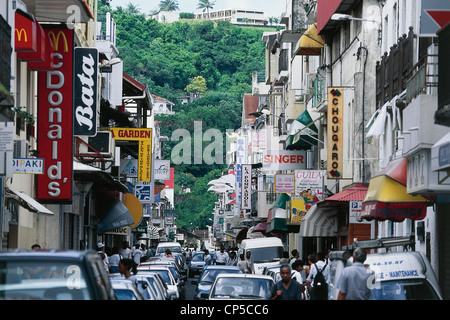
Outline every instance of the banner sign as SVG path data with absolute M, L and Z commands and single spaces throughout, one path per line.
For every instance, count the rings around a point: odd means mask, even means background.
M 251 165 L 242 165 L 242 181 L 241 188 L 242 196 L 241 209 L 247 209 L 251 210 L 251 178 L 252 170 Z
M 72 203 L 73 171 L 73 110 L 72 106 L 73 100 L 73 57 L 74 31 L 70 29 L 49 28 L 44 31 L 54 44 L 54 70 L 38 72 L 38 132 L 37 147 L 40 152 L 40 157 L 44 158 L 44 174 L 37 177 L 37 200 L 42 203 Z
M 293 194 L 295 191 L 295 178 L 294 174 L 276 174 L 275 177 L 275 193 L 286 193 Z
M 121 159 L 120 162 L 120 175 L 127 175 L 128 178 L 137 178 L 138 174 L 138 160 L 136 159 Z
M 283 150 L 267 150 L 263 155 L 263 171 L 278 171 L 285 170 L 306 169 L 306 151 L 304 150 L 289 151 Z
M 33 158 L 13 158 L 13 162 L 12 171 L 13 173 L 34 174 L 43 174 L 44 165 L 44 161 L 43 159 Z
M 77 47 L 74 51 L 74 95 L 73 112 L 75 117 L 74 126 L 74 135 L 79 136 L 95 136 L 97 133 L 97 95 L 98 88 L 97 84 L 98 80 L 98 66 L 99 54 L 97 48 Z
M 139 141 L 138 174 L 138 181 L 147 182 L 151 182 L 152 154 L 152 129 L 130 128 L 110 128 L 114 139 L 119 140 Z
M 325 175 L 325 171 L 321 170 L 295 170 L 295 195 L 297 196 L 304 197 L 304 194 L 311 194 L 316 197 L 320 200 L 323 200 L 323 179 Z
M 291 198 L 290 203 L 289 209 L 290 215 L 290 224 L 298 224 L 301 222 L 308 211 L 308 209 L 306 209 L 306 205 L 304 199 L 295 199 Z
M 169 180 L 170 178 L 170 160 L 154 160 L 154 168 L 153 172 L 155 181 L 156 180 Z
M 334 179 L 338 179 L 342 178 L 343 170 L 343 137 L 344 125 L 343 121 L 344 103 L 343 88 L 334 88 L 328 87 L 327 126 L 327 144 L 328 150 L 327 165 L 328 177 Z

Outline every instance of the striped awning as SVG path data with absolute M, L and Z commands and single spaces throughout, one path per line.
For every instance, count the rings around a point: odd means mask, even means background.
M 305 216 L 302 220 L 300 224 L 299 237 L 332 237 L 337 235 L 337 209 L 334 207 L 320 207 L 315 203 L 308 211 Z

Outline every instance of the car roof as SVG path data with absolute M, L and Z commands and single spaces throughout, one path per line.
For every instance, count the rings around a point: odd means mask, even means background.
M 93 256 L 98 256 L 96 252 L 92 250 L 79 251 L 71 250 L 41 250 L 37 251 L 31 250 L 9 250 L 7 251 L 0 251 L 0 260 L 16 261 L 21 260 L 19 261 L 48 260 L 66 260 L 83 261 L 86 257 Z
M 204 268 L 206 269 L 225 269 L 236 270 L 240 270 L 240 267 L 236 266 L 219 265 L 209 265 Z
M 130 289 L 134 288 L 134 286 L 131 280 L 123 279 L 110 279 L 110 282 L 113 287 L 113 288 L 118 289 L 116 288 L 126 289 Z
M 230 278 L 250 278 L 261 279 L 265 279 L 273 281 L 273 279 L 271 276 L 265 275 L 254 274 L 236 273 L 222 273 L 218 275 L 217 274 L 216 280 L 219 278 L 225 278 L 223 277 Z

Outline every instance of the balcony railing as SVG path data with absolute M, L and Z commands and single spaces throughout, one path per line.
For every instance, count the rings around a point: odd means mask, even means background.
M 416 65 L 412 68 L 408 74 L 406 86 L 407 90 L 405 99 L 409 102 L 413 99 L 420 94 L 432 94 L 433 92 L 437 93 L 438 81 L 438 55 L 430 54 L 422 57 Z

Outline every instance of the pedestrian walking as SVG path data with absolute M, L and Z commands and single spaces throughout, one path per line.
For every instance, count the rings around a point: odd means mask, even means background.
M 126 279 L 131 280 L 137 287 L 137 279 L 135 275 L 136 275 L 137 271 L 136 267 L 132 259 L 124 258 L 119 261 L 118 267 L 118 271 L 125 276 Z
M 237 263 L 237 266 L 241 269 L 243 273 L 251 273 L 249 272 L 249 268 L 246 258 L 245 260 L 245 256 L 242 252 L 242 254 L 240 254 L 240 259 Z
M 38 244 L 34 244 L 31 246 L 31 250 L 38 251 L 42 250 L 41 249 L 41 246 Z
M 211 265 L 211 257 L 209 253 L 209 250 L 205 249 L 204 252 L 203 260 L 205 261 L 205 266 Z
M 227 263 L 228 266 L 237 266 L 238 261 L 237 258 L 236 253 L 235 251 L 231 251 L 229 255 L 229 259 Z
M 312 257 L 313 263 L 310 267 L 310 271 L 306 283 L 309 289 L 309 293 L 311 297 L 311 300 L 328 300 L 328 291 L 330 270 L 330 266 L 326 263 L 325 258 L 323 253 L 318 252 L 315 257 Z
M 363 263 L 366 259 L 367 255 L 366 251 L 360 248 L 356 248 L 353 253 L 353 265 L 343 269 L 340 277 L 338 281 L 337 288 L 339 289 L 338 300 L 369 300 L 372 298 L 370 289 L 368 284 L 370 276 L 373 276 L 373 272 L 366 268 Z
M 248 264 L 250 273 L 255 274 L 254 263 L 253 259 L 251 257 L 251 251 L 247 251 L 246 254 L 246 260 Z
M 280 264 L 288 264 L 290 262 L 289 258 L 289 254 L 286 250 L 285 252 L 284 250 L 282 258 L 280 260 Z
M 305 281 L 302 276 L 303 266 L 303 261 L 301 260 L 295 260 L 292 265 L 292 270 L 291 277 L 292 279 L 298 281 L 301 286 L 301 290 L 303 297 L 304 301 L 306 299 L 305 288 Z
M 215 253 L 213 264 L 220 265 L 226 265 L 229 259 L 229 256 L 225 249 L 223 245 L 220 246 L 220 251 Z
M 120 256 L 123 258 L 127 259 L 131 259 L 132 257 L 131 252 L 131 248 L 130 250 L 128 241 L 123 241 L 122 243 L 122 247 L 119 251 Z
M 137 265 L 139 265 L 141 261 L 142 255 L 143 257 L 143 252 L 141 251 L 140 246 L 139 244 L 136 244 L 133 253 L 133 262 Z
M 118 248 L 115 245 L 112 249 L 111 255 L 109 258 L 109 271 L 111 274 L 114 273 L 118 273 L 118 264 L 121 258 L 120 257 Z
M 292 256 L 292 258 L 291 258 L 289 263 L 290 263 L 292 269 L 292 267 L 293 263 L 297 260 L 299 259 L 300 255 L 299 251 L 297 249 L 293 249 L 291 252 Z
M 272 290 L 272 300 L 302 300 L 302 296 L 301 287 L 300 283 L 295 280 L 291 279 L 291 268 L 289 264 L 285 264 L 280 267 L 280 272 L 282 280 L 278 281 Z
M 101 258 L 106 272 L 109 273 L 109 262 L 108 257 L 105 252 L 103 252 L 104 245 L 102 242 L 98 242 L 97 245 L 97 252 L 100 256 Z

